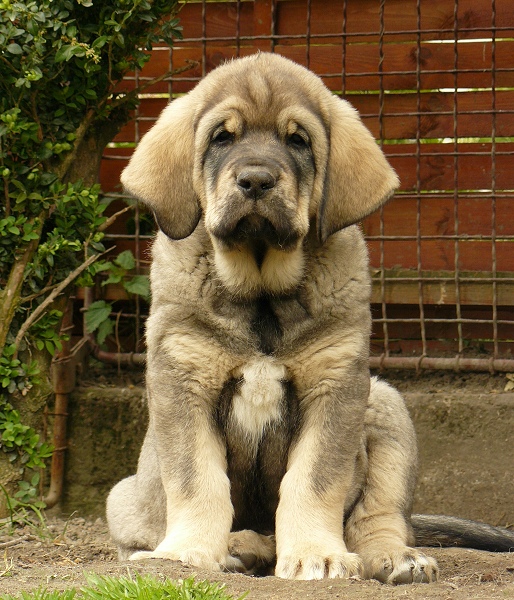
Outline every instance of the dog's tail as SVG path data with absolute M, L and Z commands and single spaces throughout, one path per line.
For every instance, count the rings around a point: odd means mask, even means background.
M 514 552 L 514 531 L 505 528 L 497 527 L 478 522 L 452 517 L 437 515 L 412 515 L 411 522 L 414 530 L 416 546 L 464 547 L 495 552 Z

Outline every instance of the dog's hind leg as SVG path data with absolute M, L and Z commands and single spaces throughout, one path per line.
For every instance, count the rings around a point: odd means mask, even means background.
M 146 439 L 141 452 L 139 463 L 142 468 L 138 469 L 138 474 L 122 479 L 111 491 L 107 500 L 106 514 L 111 537 L 117 546 L 119 559 L 126 560 L 135 552 L 144 550 L 149 551 L 154 550 L 164 537 L 166 530 L 166 499 L 159 472 L 157 460 L 153 453 L 152 444 Z
M 409 519 L 416 476 L 417 462 L 417 450 L 415 433 L 408 413 L 400 394 L 384 382 L 372 379 L 369 403 L 365 419 L 365 481 L 359 498 L 347 518 L 345 529 L 345 540 L 350 551 L 358 554 L 364 562 L 364 577 L 390 583 L 431 582 L 437 580 L 438 570 L 435 560 L 410 547 L 414 542 Z

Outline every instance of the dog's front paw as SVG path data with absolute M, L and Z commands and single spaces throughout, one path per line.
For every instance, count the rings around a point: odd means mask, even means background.
M 192 549 L 185 552 L 180 552 L 180 553 L 161 550 L 147 551 L 139 551 L 132 554 L 128 559 L 135 561 L 149 559 L 163 559 L 180 562 L 188 565 L 207 570 L 216 571 L 220 571 L 222 567 L 219 562 L 215 561 L 208 553 L 202 550 L 196 550 Z
M 393 584 L 430 583 L 437 581 L 438 577 L 438 567 L 435 559 L 427 556 L 417 550 L 405 547 L 401 549 L 392 551 L 380 551 L 367 553 L 363 556 L 365 577 L 376 579 L 384 583 Z
M 310 580 L 328 578 L 348 578 L 362 575 L 362 562 L 357 554 L 342 551 L 336 553 L 313 551 L 293 553 L 278 557 L 275 573 L 277 577 L 289 579 Z

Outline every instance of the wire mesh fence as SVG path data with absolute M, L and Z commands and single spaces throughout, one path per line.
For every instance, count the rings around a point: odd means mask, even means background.
M 127 90 L 163 74 L 172 74 L 146 89 L 134 119 L 106 149 L 100 177 L 105 191 L 118 193 L 119 175 L 135 145 L 170 100 L 190 90 L 205 74 L 227 59 L 263 51 L 278 52 L 315 71 L 332 91 L 348 99 L 357 109 L 403 181 L 395 199 L 362 224 L 369 246 L 373 282 L 372 311 L 374 319 L 371 365 L 376 367 L 468 369 L 514 371 L 514 64 L 514 5 L 508 0 L 274 0 L 187 1 L 179 13 L 184 36 L 172 48 L 156 47 L 146 67 L 123 82 Z M 109 233 L 120 251 L 129 247 L 136 253 L 138 271 L 145 272 L 148 259 L 147 250 L 152 234 L 148 218 L 137 209 L 135 216 Z M 141 333 L 146 308 L 139 304 L 122 314 L 135 333 L 121 337 L 130 341 L 124 351 L 144 351 Z M 107 288 L 104 293 L 116 296 L 116 290 Z

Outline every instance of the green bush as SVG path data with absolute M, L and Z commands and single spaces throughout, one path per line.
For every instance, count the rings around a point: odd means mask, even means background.
M 161 40 L 168 44 L 179 34 L 178 22 L 174 17 L 179 0 L 46 0 L 21 2 L 0 0 L 0 212 L 0 446 L 20 468 L 41 466 L 50 451 L 33 429 L 22 424 L 23 403 L 47 375 L 47 363 L 37 356 L 52 355 L 61 349 L 60 323 L 67 298 L 76 282 L 87 285 L 99 270 L 109 268 L 114 276 L 123 265 L 109 264 L 102 258 L 104 229 L 110 221 L 104 214 L 109 202 L 101 195 L 97 182 L 102 150 L 129 118 L 138 101 L 139 89 L 123 92 L 119 84 L 127 73 L 143 66 L 153 45 Z M 136 280 L 134 294 L 142 290 L 145 284 Z

